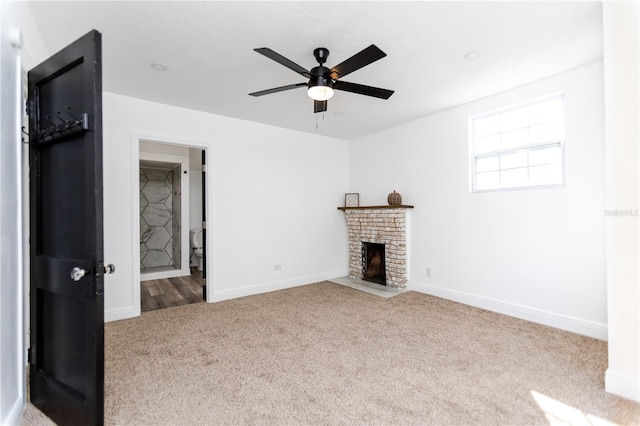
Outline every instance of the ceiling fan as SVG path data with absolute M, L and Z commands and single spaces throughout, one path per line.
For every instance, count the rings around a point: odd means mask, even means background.
M 268 48 L 256 48 L 255 51 L 269 58 L 310 80 L 306 83 L 298 83 L 256 92 L 249 94 L 256 97 L 306 86 L 308 87 L 308 94 L 314 101 L 314 113 L 327 111 L 327 100 L 333 96 L 335 89 L 384 99 L 388 99 L 395 91 L 342 81 L 341 78 L 386 56 L 386 54 L 375 45 L 371 45 L 363 50 L 330 69 L 323 65 L 326 61 L 329 54 L 329 49 L 321 47 L 314 50 L 314 56 L 319 65 L 308 71 L 299 65 Z

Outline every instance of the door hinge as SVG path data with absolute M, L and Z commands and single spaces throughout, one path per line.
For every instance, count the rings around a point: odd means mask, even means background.
M 30 103 L 31 102 L 27 101 L 25 103 L 25 112 L 26 116 L 30 116 L 31 110 Z
M 31 347 L 27 348 L 27 363 L 29 363 L 29 365 L 32 361 L 31 348 L 29 348 Z
M 203 221 L 202 224 L 202 228 L 205 229 L 206 229 L 206 221 Z
M 205 173 L 207 172 L 207 166 L 206 164 L 202 164 L 202 172 Z

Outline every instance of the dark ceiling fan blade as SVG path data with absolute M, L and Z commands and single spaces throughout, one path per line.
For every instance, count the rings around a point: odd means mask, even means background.
M 374 87 L 341 81 L 340 79 L 334 83 L 334 89 L 339 90 L 375 97 L 383 99 L 388 99 L 395 91 Z
M 324 112 L 327 111 L 327 101 L 320 101 L 314 100 L 314 113 Z
M 308 70 L 279 54 L 272 50 L 268 48 L 256 48 L 253 50 L 275 61 L 299 74 L 300 74 L 309 79 L 311 76 Z
M 373 44 L 339 64 L 330 69 L 330 77 L 335 80 L 336 79 L 341 78 L 348 74 L 374 62 L 386 56 L 386 54 Z
M 256 97 L 279 92 L 294 89 L 300 87 L 307 86 L 307 83 L 296 83 L 298 84 L 293 84 L 265 90 L 251 93 L 249 95 Z

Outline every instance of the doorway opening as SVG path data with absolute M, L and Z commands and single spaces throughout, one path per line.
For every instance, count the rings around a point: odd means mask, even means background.
M 206 301 L 206 251 L 204 246 L 206 241 L 203 230 L 206 216 L 206 182 L 203 164 L 207 153 L 203 148 L 145 140 L 139 140 L 140 221 L 140 311 L 144 312 Z

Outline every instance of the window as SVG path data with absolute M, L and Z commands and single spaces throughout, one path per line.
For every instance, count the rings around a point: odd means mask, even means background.
M 554 95 L 525 104 L 486 114 L 477 115 L 470 118 L 470 133 L 472 192 L 562 186 L 563 182 L 564 103 L 562 95 Z

